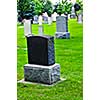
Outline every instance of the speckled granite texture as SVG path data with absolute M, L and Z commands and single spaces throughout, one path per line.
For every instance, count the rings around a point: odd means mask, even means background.
M 37 65 L 31 64 L 28 64 L 24 65 L 24 79 L 25 81 L 34 82 L 48 84 L 52 84 L 60 80 L 60 65 L 59 64 L 55 64 L 50 66 Z

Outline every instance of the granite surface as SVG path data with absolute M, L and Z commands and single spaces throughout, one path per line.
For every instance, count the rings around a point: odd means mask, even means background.
M 70 38 L 70 33 L 68 31 L 68 17 L 62 16 L 57 16 L 56 19 L 56 30 L 55 37 L 58 38 Z
M 60 80 L 60 65 L 59 64 L 55 64 L 48 67 L 48 66 L 37 65 L 31 64 L 27 64 L 25 65 L 24 66 L 24 79 L 25 81 L 34 82 L 48 84 L 52 84 Z

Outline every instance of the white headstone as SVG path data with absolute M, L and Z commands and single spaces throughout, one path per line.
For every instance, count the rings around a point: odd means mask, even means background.
M 78 23 L 82 23 L 82 14 L 79 14 L 78 17 Z
M 33 24 L 34 22 L 34 24 L 38 24 L 38 15 L 35 15 L 34 18 Z
M 39 36 L 42 36 L 43 34 L 43 26 L 39 26 L 38 30 L 39 34 Z
M 52 15 L 52 21 L 56 21 L 56 18 L 58 15 L 55 11 Z
M 39 19 L 39 25 L 42 26 L 42 16 L 40 14 Z
M 44 23 L 48 23 L 48 15 L 46 11 L 44 14 L 43 12 L 43 17 Z
M 52 23 L 52 17 L 48 17 L 48 24 L 51 25 Z
M 32 34 L 32 31 L 31 20 L 28 20 L 24 19 L 23 23 L 24 21 L 24 35 L 27 36 Z
M 39 30 L 38 28 L 39 32 L 39 35 L 43 35 L 43 31 L 42 20 L 42 16 L 40 14 L 39 19 Z
M 70 14 L 68 14 L 68 19 L 70 19 Z

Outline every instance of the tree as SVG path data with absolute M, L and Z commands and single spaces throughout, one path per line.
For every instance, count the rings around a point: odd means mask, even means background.
M 72 4 L 70 3 L 66 0 L 61 0 L 63 1 L 59 2 L 55 5 L 54 6 L 54 12 L 58 13 L 59 15 L 67 13 L 66 14 L 72 13 L 71 12 L 71 10 Z
M 17 9 L 19 17 L 23 20 L 24 19 L 31 19 L 33 17 L 34 11 L 34 3 L 30 0 L 17 0 Z
M 34 11 L 35 15 L 41 15 L 43 12 L 43 1 L 42 3 L 38 0 L 36 0 L 35 3 Z
M 77 15 L 77 21 L 78 19 L 78 14 L 82 14 L 83 12 L 83 1 L 81 1 L 77 0 L 77 1 L 74 5 L 75 11 L 76 17 Z
M 53 6 L 50 0 L 47 0 L 44 5 L 44 12 L 48 12 L 47 13 L 50 18 L 53 12 Z

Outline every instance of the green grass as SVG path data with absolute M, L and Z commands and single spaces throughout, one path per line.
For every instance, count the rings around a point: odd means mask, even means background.
M 70 39 L 55 39 L 55 50 L 56 62 L 60 64 L 61 66 L 61 77 L 67 79 L 64 81 L 59 83 L 54 86 L 49 87 L 38 84 L 26 84 L 18 83 L 17 86 L 17 90 L 18 100 L 83 100 L 83 25 L 77 23 L 76 19 L 70 19 L 69 22 L 68 26 L 71 37 Z M 27 62 L 27 51 L 23 49 L 27 47 L 26 43 L 26 39 L 24 37 L 24 32 L 23 28 L 19 28 L 20 26 L 21 25 L 17 25 L 17 47 L 18 45 L 17 54 L 17 79 L 19 80 L 23 79 L 24 75 L 23 71 L 23 67 Z M 46 24 L 44 26 L 44 33 L 50 35 L 54 36 L 54 35 L 56 31 L 56 23 L 54 23 L 50 26 Z M 38 34 L 38 25 L 32 25 L 32 30 L 33 34 Z

